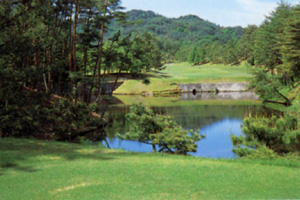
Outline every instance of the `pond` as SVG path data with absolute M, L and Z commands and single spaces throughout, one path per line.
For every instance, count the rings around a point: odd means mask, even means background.
M 111 122 L 106 129 L 107 136 L 107 140 L 111 148 L 118 149 L 123 149 L 128 151 L 143 152 L 152 152 L 152 146 L 135 141 L 127 141 L 121 140 L 116 137 L 116 133 L 124 133 L 128 124 L 126 123 L 125 116 L 129 109 L 129 104 L 141 102 L 151 107 L 156 113 L 167 114 L 173 116 L 175 121 L 187 130 L 200 130 L 200 134 L 204 134 L 207 136 L 198 142 L 198 147 L 197 152 L 191 153 L 191 155 L 200 157 L 219 158 L 235 158 L 236 156 L 232 151 L 233 146 L 231 142 L 230 135 L 233 134 L 238 136 L 242 134 L 241 129 L 244 118 L 250 115 L 254 116 L 256 115 L 260 116 L 268 113 L 271 114 L 271 110 L 261 105 L 254 94 L 250 95 L 236 93 L 234 99 L 230 98 L 228 93 L 225 95 L 215 95 L 211 94 L 207 95 L 198 95 L 198 97 L 188 98 L 184 95 L 179 97 L 155 97 L 151 96 L 147 97 L 137 96 L 117 96 L 119 103 L 118 105 L 111 106 L 106 117 L 108 117 Z M 216 96 L 225 96 L 226 98 L 219 98 Z

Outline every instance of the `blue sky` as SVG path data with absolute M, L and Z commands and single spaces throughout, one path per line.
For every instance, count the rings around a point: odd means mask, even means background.
M 159 14 L 163 15 L 167 17 L 178 17 L 189 14 L 197 15 L 203 19 L 210 21 L 222 26 L 241 26 L 245 27 L 250 24 L 260 25 L 268 14 L 277 7 L 277 3 L 281 0 L 122 0 L 122 6 L 126 7 L 126 10 L 138 9 L 145 10 L 151 10 Z M 289 0 L 288 2 L 291 4 L 299 4 L 299 0 Z

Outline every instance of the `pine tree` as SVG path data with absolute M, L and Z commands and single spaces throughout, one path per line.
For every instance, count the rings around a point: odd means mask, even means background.
M 111 19 L 123 19 L 124 15 L 120 11 L 120 0 L 52 0 L 48 1 L 42 0 L 32 0 L 28 1 L 20 0 L 2 0 L 0 4 L 0 66 L 0 136 L 22 136 L 55 137 L 55 139 L 64 139 L 75 140 L 80 136 L 84 136 L 94 130 L 103 129 L 103 114 L 92 113 L 92 110 L 97 110 L 92 103 L 85 104 L 77 101 L 77 86 L 84 85 L 84 92 L 89 85 L 92 92 L 93 84 L 97 82 L 98 65 L 106 67 L 100 69 L 100 75 L 112 62 L 117 70 L 121 70 L 132 65 L 135 60 L 130 58 L 128 53 L 132 51 L 130 36 L 118 40 L 116 49 L 113 45 L 114 52 L 104 55 L 101 46 L 108 42 L 102 37 Z M 151 60 L 144 60 L 148 69 Z M 86 94 L 84 100 L 90 102 Z M 68 123 L 63 122 L 63 118 L 67 119 Z M 150 65 L 157 66 L 153 61 Z M 142 52 L 142 56 L 149 52 Z M 92 73 L 92 78 L 87 76 Z M 55 135 L 54 131 L 61 134 Z M 104 77 L 100 76 L 102 82 Z
M 206 54 L 205 45 L 203 44 L 201 45 L 200 45 L 198 53 L 198 61 L 197 62 L 201 64 L 206 62 Z
M 283 33 L 285 25 L 287 20 L 291 14 L 291 6 L 286 3 L 283 0 L 278 6 L 265 21 L 259 28 L 256 33 L 254 53 L 255 59 L 255 64 L 260 66 L 264 66 L 264 68 L 273 73 L 275 72 L 275 68 L 282 63 L 281 57 L 282 57 L 280 50 L 281 34 Z
M 239 41 L 238 40 L 236 52 L 237 56 L 238 57 L 242 60 L 247 60 L 249 64 L 254 65 L 254 42 L 256 31 L 258 27 L 255 25 L 250 25 L 242 30 L 244 31 L 243 35 Z
M 278 67 L 279 72 L 283 75 L 284 79 L 288 82 L 292 82 L 296 79 L 294 78 L 299 79 L 300 75 L 300 25 L 300 6 L 297 6 L 293 11 L 292 17 L 289 19 L 286 27 L 282 36 L 281 50 L 283 63 L 282 65 Z
M 188 60 L 189 63 L 194 64 L 195 62 L 196 57 L 197 53 L 197 48 L 196 45 L 190 53 Z
M 165 151 L 164 152 L 180 154 L 185 154 L 188 152 L 194 152 L 197 150 L 197 146 L 196 142 L 200 140 L 206 136 L 202 135 L 198 135 L 198 131 L 191 131 L 189 132 L 185 130 L 180 126 L 169 116 L 167 116 L 156 114 L 150 109 L 139 104 L 130 106 L 130 112 L 125 116 L 130 124 L 129 131 L 123 135 L 119 135 L 120 138 L 127 140 L 134 140 L 151 145 L 152 145 L 154 151 L 156 151 L 156 145 L 160 148 L 159 152 Z
M 240 59 L 236 56 L 235 52 L 236 54 L 235 48 L 236 50 L 236 41 L 228 41 L 226 45 L 224 46 L 225 50 L 224 48 L 225 51 L 223 52 L 224 56 L 224 61 L 222 61 L 226 64 L 233 64 L 238 63 L 238 59 Z

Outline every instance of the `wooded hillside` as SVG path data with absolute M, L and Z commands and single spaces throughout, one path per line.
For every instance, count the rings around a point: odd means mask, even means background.
M 190 52 L 195 44 L 210 43 L 217 41 L 225 45 L 228 41 L 237 40 L 243 35 L 243 31 L 242 27 L 223 27 L 202 19 L 197 16 L 191 15 L 184 16 L 177 18 L 168 18 L 161 15 L 157 14 L 152 11 L 133 10 L 126 13 L 128 17 L 127 20 L 129 25 L 125 27 L 121 25 L 115 20 L 108 29 L 107 37 L 111 37 L 116 31 L 120 30 L 125 35 L 131 33 L 134 35 L 140 35 L 146 32 L 151 34 L 157 38 L 157 42 L 160 47 L 165 60 L 180 61 L 187 61 Z

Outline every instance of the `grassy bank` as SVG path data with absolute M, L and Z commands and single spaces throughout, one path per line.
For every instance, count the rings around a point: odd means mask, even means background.
M 215 65 L 209 64 L 198 66 L 193 66 L 188 63 L 180 63 L 176 64 L 171 64 L 167 65 L 165 70 L 161 71 L 158 73 L 149 73 L 150 84 L 147 85 L 143 83 L 143 80 L 129 80 L 125 81 L 123 85 L 113 93 L 120 94 L 139 94 L 144 91 L 151 93 L 155 91 L 169 90 L 176 89 L 176 84 L 185 83 L 201 83 L 208 82 L 206 83 L 223 82 L 244 82 L 248 81 L 251 76 L 248 71 L 246 65 L 235 66 Z
M 299 199 L 300 195 L 299 185 L 300 177 L 300 163 L 294 163 L 291 168 L 286 164 L 282 165 L 278 164 L 272 165 L 273 161 L 263 164 L 256 161 L 234 160 L 216 160 L 158 154 L 148 154 L 132 153 L 116 150 L 109 150 L 96 147 L 64 143 L 17 139 L 0 139 L 0 199 L 91 199 L 133 199 Z
M 180 97 L 173 96 L 171 97 L 166 97 L 146 96 L 146 97 L 139 95 L 115 95 L 115 97 L 116 97 L 126 105 L 131 105 L 137 103 L 141 103 L 146 106 L 159 107 L 191 106 L 204 105 L 261 105 L 261 101 L 257 100 L 231 100 L 233 99 L 225 100 L 213 100 L 215 99 L 209 100 L 187 100 L 189 101 L 180 100 Z

